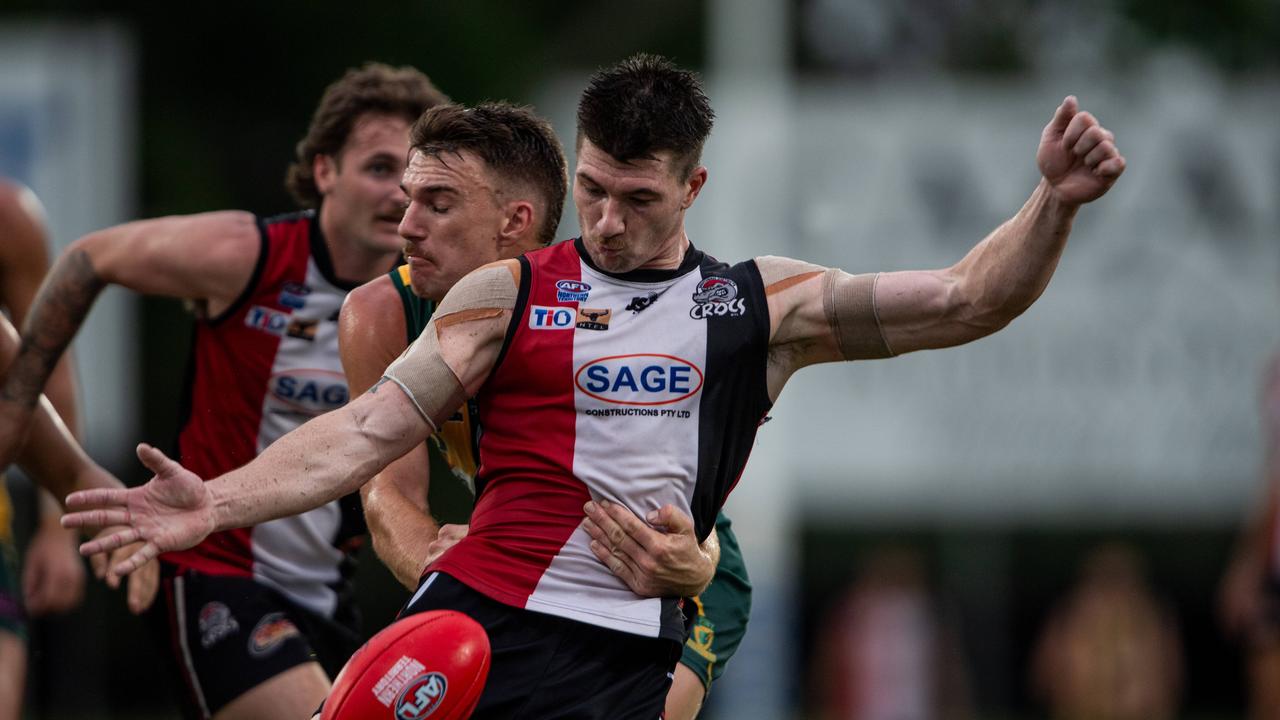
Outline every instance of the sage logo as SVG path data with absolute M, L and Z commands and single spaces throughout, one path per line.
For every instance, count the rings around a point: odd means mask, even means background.
M 304 368 L 285 371 L 277 373 L 270 378 L 269 385 L 271 395 L 278 401 L 295 411 L 311 415 L 318 415 L 345 405 L 349 396 L 344 374 L 325 370 Z
M 557 301 L 562 302 L 579 302 L 587 300 L 591 286 L 585 282 L 563 279 L 556 282 L 557 294 Z
M 574 309 L 562 307 L 535 306 L 530 307 L 529 318 L 529 328 L 537 330 L 546 330 L 573 329 L 576 315 Z
M 575 385 L 587 396 L 613 404 L 647 406 L 671 404 L 692 396 L 700 390 L 703 384 L 703 373 L 697 366 L 686 360 L 674 356 L 658 354 L 630 354 L 598 358 L 582 365 L 575 374 Z
M 439 672 L 430 672 L 415 678 L 402 690 L 395 703 L 394 710 L 396 720 L 422 720 L 428 717 L 441 706 L 447 691 L 447 678 Z
M 709 317 L 740 316 L 745 315 L 745 301 L 738 297 L 738 286 L 731 279 L 712 276 L 700 281 L 692 296 L 694 303 L 689 315 L 694 319 L 704 319 Z

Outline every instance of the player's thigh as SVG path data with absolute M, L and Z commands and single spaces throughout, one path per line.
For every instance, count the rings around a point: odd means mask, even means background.
M 691 668 L 681 662 L 676 666 L 673 683 L 666 699 L 665 710 L 665 720 L 692 720 L 697 717 L 703 702 L 706 688 L 703 682 Z
M 165 629 L 173 635 L 169 644 L 177 654 L 178 668 L 183 677 L 185 714 L 191 718 L 224 717 L 223 711 L 248 695 L 262 695 L 262 686 L 276 688 L 284 702 L 293 703 L 298 696 L 312 704 L 293 717 L 303 717 L 315 709 L 330 686 L 321 666 L 316 662 L 314 618 L 273 591 L 250 578 L 211 576 L 187 570 L 166 580 L 163 608 Z M 289 716 L 259 716 L 273 720 Z M 239 713 L 235 717 L 260 717 Z
M 309 718 L 328 693 L 331 684 L 318 663 L 312 662 L 295 666 L 259 684 L 230 702 L 213 716 L 213 720 L 284 720 L 288 718 Z

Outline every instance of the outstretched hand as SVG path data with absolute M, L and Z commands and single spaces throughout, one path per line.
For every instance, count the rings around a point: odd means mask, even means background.
M 1073 96 L 1067 96 L 1057 109 L 1053 118 L 1044 129 L 1037 155 L 1037 163 L 1042 174 L 1061 201 L 1072 204 L 1083 204 L 1099 198 L 1108 191 L 1125 169 L 1126 161 L 1116 148 L 1114 134 L 1102 126 L 1090 112 L 1079 111 L 1078 100 Z
M 156 475 L 142 487 L 127 489 L 98 489 L 75 492 L 67 497 L 66 506 L 70 512 L 61 519 L 65 527 L 97 527 L 124 526 L 108 534 L 104 534 L 80 546 L 81 554 L 88 555 L 111 551 L 131 543 L 141 543 L 137 551 L 114 567 L 113 571 L 122 576 L 133 572 L 163 552 L 182 550 L 196 545 L 216 528 L 213 499 L 203 480 L 150 445 L 140 444 L 137 449 L 138 458 Z
M 692 518 L 670 504 L 650 513 L 646 524 L 626 507 L 617 503 L 602 500 L 584 505 L 587 516 L 582 525 L 592 539 L 590 547 L 596 557 L 641 597 L 683 596 L 690 597 L 697 595 L 710 583 L 715 571 L 715 562 L 698 544 Z

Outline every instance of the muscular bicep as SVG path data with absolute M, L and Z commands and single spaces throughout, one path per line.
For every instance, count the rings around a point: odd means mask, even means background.
M 261 251 L 261 235 L 254 215 L 238 211 L 222 211 L 186 216 L 176 216 L 131 222 L 85 236 L 68 248 L 67 253 L 89 266 L 101 281 L 121 285 L 142 293 L 209 301 L 211 315 L 216 315 L 242 293 L 251 277 Z
M 386 370 L 385 377 L 399 385 L 414 402 L 423 416 L 437 429 L 465 400 L 476 392 L 488 377 L 500 353 L 515 303 L 518 285 L 519 265 L 517 261 L 504 261 L 479 268 L 459 281 L 443 300 L 418 339 Z
M 825 362 L 886 357 L 893 354 L 882 332 L 874 301 L 878 275 L 852 275 L 839 270 L 781 257 L 762 257 L 755 259 L 763 280 L 770 313 L 769 383 L 771 396 L 775 397 L 791 373 L 804 366 Z

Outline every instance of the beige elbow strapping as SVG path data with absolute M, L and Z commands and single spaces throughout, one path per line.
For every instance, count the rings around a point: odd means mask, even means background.
M 466 392 L 460 381 L 441 355 L 437 336 L 433 327 L 429 324 L 419 339 L 387 368 L 384 377 L 400 386 L 412 401 L 419 412 L 431 426 L 433 432 L 439 429 L 441 423 L 454 413 L 466 399 Z
M 892 351 L 884 337 L 875 306 L 875 285 L 879 276 L 875 274 L 850 275 L 832 267 L 824 272 L 822 282 L 823 301 L 824 311 L 843 357 L 848 360 L 884 358 L 894 356 Z
M 420 336 L 402 355 L 387 368 L 384 376 L 401 387 L 409 396 L 434 431 L 460 407 L 467 398 L 465 388 L 443 357 L 438 334 L 441 329 L 452 325 L 498 317 L 515 306 L 517 283 L 512 271 L 504 264 L 493 264 L 478 269 L 456 284 L 440 304 Z

